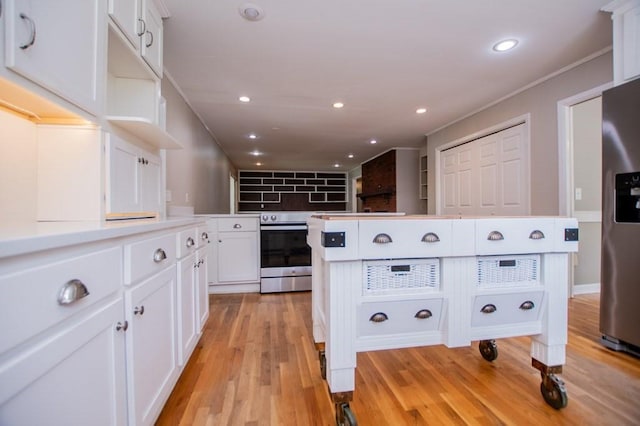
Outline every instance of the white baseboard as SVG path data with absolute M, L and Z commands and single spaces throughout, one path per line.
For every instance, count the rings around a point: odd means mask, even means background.
M 573 285 L 572 290 L 572 295 L 573 295 L 589 294 L 600 293 L 600 283 L 594 283 L 590 284 Z
M 209 294 L 220 294 L 243 293 L 260 293 L 260 283 L 249 283 L 247 284 L 238 284 L 218 285 L 220 284 L 209 285 Z

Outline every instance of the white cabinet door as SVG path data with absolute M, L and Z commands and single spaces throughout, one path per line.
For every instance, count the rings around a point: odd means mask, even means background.
M 105 59 L 106 34 L 103 16 L 107 0 L 67 0 L 61 1 L 5 0 L 7 30 L 6 35 L 6 63 L 7 67 L 97 116 L 101 111 L 102 103 L 102 70 Z
M 141 202 L 139 192 L 139 187 L 140 173 L 138 149 L 134 146 L 126 142 L 114 134 L 107 134 L 108 147 L 107 170 L 107 213 L 137 212 L 141 210 Z
M 74 324 L 60 330 L 50 339 L 46 339 L 39 345 L 28 351 L 0 364 L 0 425 L 126 425 L 125 352 L 125 331 L 116 331 L 116 324 L 123 319 L 123 302 L 120 298 L 88 315 L 80 316 Z
M 142 19 L 144 22 L 145 30 L 141 37 L 141 54 L 143 58 L 156 74 L 161 78 L 163 74 L 163 26 L 162 19 L 152 0 L 146 0 L 144 6 Z
M 197 251 L 198 268 L 197 269 L 197 312 L 198 330 L 200 331 L 204 326 L 209 315 L 208 275 L 208 265 L 209 261 L 208 252 L 209 254 L 208 247 L 204 246 Z
M 259 281 L 259 263 L 258 240 L 257 232 L 220 232 L 218 235 L 218 246 L 217 250 L 218 256 L 218 283 L 228 282 L 249 281 Z
M 141 207 L 143 211 L 156 212 L 160 212 L 162 203 L 161 178 L 161 162 L 160 157 L 147 152 L 141 152 L 141 157 L 143 161 L 139 163 L 140 173 L 140 189 Z
M 129 328 L 126 333 L 127 373 L 127 381 L 129 404 L 129 424 L 146 425 L 153 423 L 161 410 L 178 376 L 176 346 L 176 269 L 174 265 L 146 280 L 132 289 L 125 292 L 125 316 L 129 322 Z
M 197 336 L 199 332 L 196 315 L 198 291 L 197 286 L 197 273 L 196 252 L 178 261 L 178 286 L 177 301 L 179 325 L 178 330 L 178 357 L 180 366 L 185 365 L 194 348 L 197 341 Z
M 137 212 L 143 212 L 160 213 L 162 205 L 161 174 L 161 161 L 160 157 L 125 141 L 121 138 L 114 134 L 107 134 L 108 155 L 107 160 L 107 198 L 106 209 L 108 214 L 119 214 Z
M 141 4 L 140 0 L 109 0 L 109 15 L 125 36 L 129 40 L 136 50 L 139 48 L 140 31 L 142 27 L 141 18 Z

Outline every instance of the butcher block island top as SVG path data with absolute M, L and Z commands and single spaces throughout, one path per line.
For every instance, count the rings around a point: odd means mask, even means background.
M 480 356 L 491 363 L 499 356 L 495 339 L 519 336 L 531 336 L 531 364 L 542 373 L 540 391 L 545 402 L 558 410 L 567 405 L 567 394 L 559 375 L 565 360 L 565 346 L 567 342 L 567 306 L 570 254 L 578 250 L 578 224 L 574 218 L 545 216 L 509 217 L 424 216 L 369 213 L 365 214 L 317 214 L 308 219 L 308 243 L 312 249 L 312 316 L 314 340 L 319 353 L 322 375 L 326 379 L 335 408 L 338 424 L 354 424 L 355 416 L 349 406 L 355 387 L 356 352 L 441 344 L 450 347 L 468 346 L 474 341 L 479 341 Z

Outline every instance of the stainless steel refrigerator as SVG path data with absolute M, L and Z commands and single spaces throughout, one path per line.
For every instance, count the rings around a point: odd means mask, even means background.
M 602 98 L 603 117 L 602 128 L 603 136 L 602 239 L 600 326 L 602 344 L 612 349 L 625 351 L 640 355 L 640 78 L 605 91 Z

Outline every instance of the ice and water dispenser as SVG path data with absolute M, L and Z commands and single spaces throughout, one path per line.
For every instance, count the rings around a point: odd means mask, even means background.
M 616 174 L 615 190 L 616 188 L 615 205 L 615 221 L 619 223 L 640 223 L 640 172 L 635 172 L 631 173 Z

